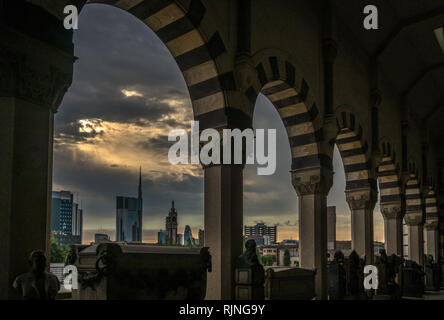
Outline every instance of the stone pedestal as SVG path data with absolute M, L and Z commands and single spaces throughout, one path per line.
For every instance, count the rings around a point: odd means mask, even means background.
M 209 249 L 212 259 L 212 272 L 207 275 L 207 289 L 206 300 L 230 299 L 234 299 L 235 273 L 234 271 L 236 258 L 242 253 L 243 200 L 243 167 L 234 165 L 218 165 L 205 168 L 204 180 L 205 196 L 204 202 L 205 240 L 205 244 Z
M 50 205 L 51 197 L 53 124 L 54 114 L 71 82 L 73 61 L 71 37 L 72 33 L 63 29 L 63 25 L 41 9 L 26 3 L 11 6 L 9 2 L 0 8 L 7 18 L 0 27 L 0 119 L 0 202 L 2 207 L 0 216 L 0 299 L 16 298 L 11 285 L 16 276 L 27 271 L 28 267 L 27 259 L 32 250 L 39 249 L 46 251 L 49 245 L 50 217 L 51 212 Z M 46 22 L 38 25 L 25 25 L 30 22 L 39 20 Z M 58 37 L 51 37 L 57 32 Z M 14 28 L 19 25 L 20 31 Z
M 389 256 L 393 254 L 399 256 L 403 256 L 403 239 L 402 216 L 401 203 L 392 203 L 381 204 L 381 212 L 383 216 L 384 220 L 384 227 L 385 245 L 386 251 Z
M 332 184 L 332 174 L 327 170 L 317 168 L 315 169 L 292 171 L 292 183 L 296 190 L 299 197 L 299 247 L 300 267 L 306 269 L 316 269 L 315 283 L 316 299 L 327 299 L 328 288 L 327 275 L 327 209 L 326 202 L 328 192 Z
M 364 189 L 360 190 L 346 191 L 346 199 L 351 211 L 351 227 L 352 249 L 356 251 L 360 257 L 365 257 L 365 264 L 372 264 L 374 255 L 373 242 L 374 237 L 373 216 L 373 210 L 376 203 L 376 191 L 369 189 Z

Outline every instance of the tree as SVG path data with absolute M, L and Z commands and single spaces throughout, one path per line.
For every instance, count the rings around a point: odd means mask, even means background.
M 264 266 L 273 266 L 273 265 L 276 261 L 276 255 L 263 255 L 262 257 L 262 261 Z
M 286 248 L 284 254 L 284 258 L 283 260 L 284 266 L 290 266 L 291 264 L 290 253 L 288 249 L 289 248 Z
M 50 245 L 50 263 L 64 263 L 68 254 L 70 250 L 68 246 L 66 245 L 59 246 L 57 241 L 54 236 L 54 234 L 51 234 Z

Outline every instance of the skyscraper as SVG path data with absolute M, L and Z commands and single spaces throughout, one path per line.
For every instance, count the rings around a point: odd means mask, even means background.
M 136 198 L 119 196 L 116 197 L 116 241 L 137 242 L 142 242 L 142 220 L 143 212 L 142 189 L 141 169 L 140 168 L 139 176 L 138 197 Z
M 83 211 L 78 204 L 74 202 L 74 197 L 72 192 L 68 191 L 52 191 L 52 204 L 51 227 L 51 231 L 54 235 L 60 245 L 80 244 L 82 240 Z
M 256 236 L 265 235 L 270 237 L 270 243 L 276 243 L 277 235 L 277 226 L 270 227 L 261 222 L 262 223 L 258 223 L 254 226 L 245 226 L 244 229 L 245 236 Z
M 192 233 L 191 229 L 189 225 L 187 225 L 185 226 L 184 235 L 184 244 L 186 247 L 189 243 L 190 241 L 192 244 Z
M 177 212 L 175 208 L 174 207 L 174 199 L 172 202 L 172 207 L 169 212 L 168 216 L 166 218 L 166 229 L 168 232 L 168 237 L 170 241 L 174 244 L 178 243 L 177 242 Z

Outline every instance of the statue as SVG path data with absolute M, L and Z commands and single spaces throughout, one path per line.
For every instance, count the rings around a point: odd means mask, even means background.
M 13 286 L 24 300 L 54 300 L 60 288 L 60 282 L 54 274 L 45 271 L 47 264 L 46 256 L 44 254 L 41 250 L 35 250 L 30 255 L 29 259 L 30 271 L 20 275 L 14 280 Z
M 237 263 L 235 264 L 239 267 L 248 267 L 260 265 L 257 255 L 256 250 L 256 244 L 255 240 L 251 239 L 245 243 L 245 245 L 246 251 L 241 255 L 237 258 Z
M 260 264 L 256 250 L 256 243 L 252 238 L 245 243 L 246 251 L 236 259 L 235 265 L 236 279 L 236 300 L 264 300 L 264 290 L 265 274 L 263 266 Z M 241 288 L 244 290 L 237 290 Z
M 343 300 L 346 294 L 346 272 L 344 266 L 344 255 L 341 251 L 337 251 L 334 255 L 334 259 L 329 265 L 328 271 L 329 291 L 329 296 L 330 300 Z
M 353 299 L 357 300 L 361 299 L 364 292 L 363 287 L 363 272 L 362 261 L 356 251 L 352 251 L 352 252 L 349 256 L 349 274 L 348 285 L 350 294 Z

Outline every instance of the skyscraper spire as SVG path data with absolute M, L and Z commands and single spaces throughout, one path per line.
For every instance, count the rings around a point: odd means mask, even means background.
M 172 200 L 172 209 L 174 209 L 174 200 Z
M 141 199 L 142 199 L 142 180 L 141 171 L 141 167 L 140 165 L 139 174 L 139 179 L 138 194 L 138 198 Z

